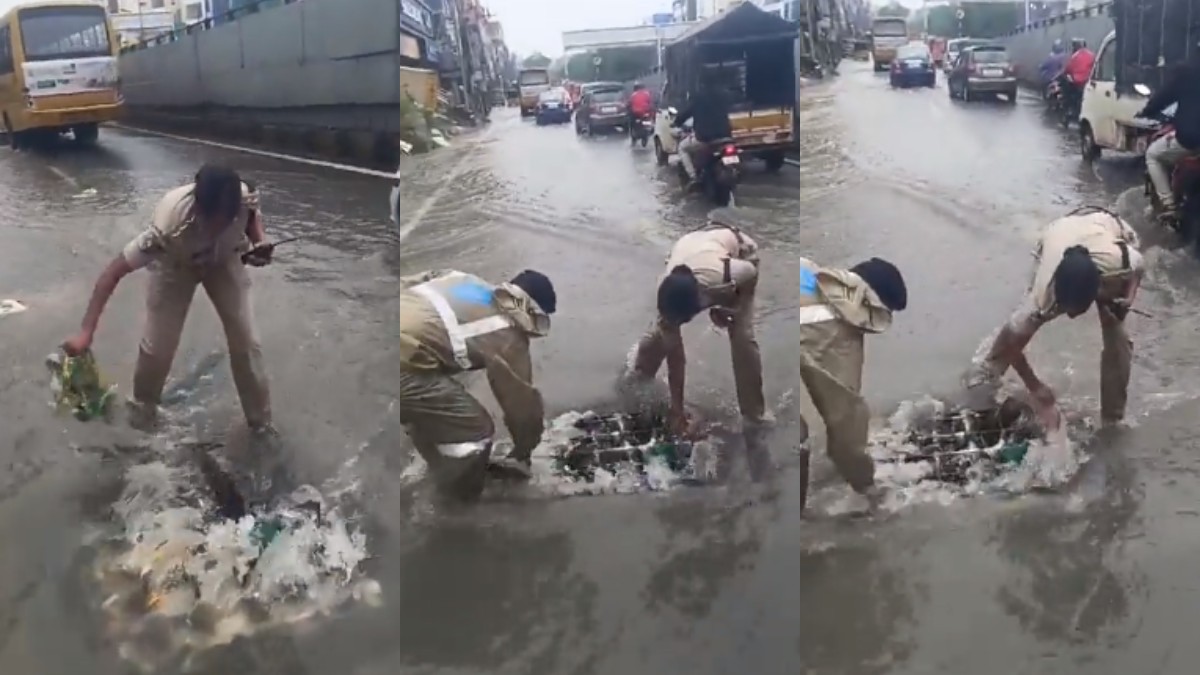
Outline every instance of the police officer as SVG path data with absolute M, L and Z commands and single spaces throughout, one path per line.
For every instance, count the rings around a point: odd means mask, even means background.
M 482 405 L 454 376 L 469 371 L 484 371 L 515 443 L 510 455 L 496 463 L 502 468 L 528 477 L 531 453 L 540 441 L 544 426 L 542 397 L 533 384 L 530 339 L 547 335 L 558 299 L 550 279 L 538 272 L 526 269 L 507 283 L 493 285 L 474 275 L 456 271 L 432 271 L 402 279 L 400 298 L 400 346 L 401 372 L 399 384 L 400 418 L 443 494 L 469 500 L 478 497 L 483 488 L 494 435 L 494 421 Z
M 138 415 L 134 424 L 147 425 L 153 423 L 196 287 L 203 286 L 221 320 L 227 339 L 232 373 L 247 423 L 255 430 L 268 430 L 271 422 L 271 403 L 260 343 L 253 324 L 249 292 L 251 283 L 243 264 L 262 266 L 270 263 L 273 249 L 266 239 L 256 190 L 230 168 L 207 164 L 200 169 L 193 182 L 169 191 L 156 206 L 151 226 L 132 240 L 101 274 L 96 283 L 79 332 L 62 345 L 68 355 L 79 355 L 91 346 L 102 312 L 120 280 L 130 273 L 152 264 L 146 301 L 147 317 L 134 375 L 133 397 Z

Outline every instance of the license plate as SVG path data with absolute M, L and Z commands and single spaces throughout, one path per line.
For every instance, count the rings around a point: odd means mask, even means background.
M 722 163 L 725 165 L 735 165 L 740 163 L 740 158 L 735 155 L 730 156 L 726 156 L 722 157 Z
M 548 109 L 556 109 L 560 106 L 559 105 L 558 103 L 547 103 L 545 104 Z
M 909 60 L 905 62 L 906 67 L 915 68 L 922 67 L 924 64 L 924 62 L 919 60 Z
M 613 113 L 617 112 L 617 108 L 614 106 L 606 106 L 601 108 L 601 112 L 606 113 Z
M 982 74 L 986 77 L 1001 77 L 1004 75 L 1004 71 L 1001 69 L 984 69 Z

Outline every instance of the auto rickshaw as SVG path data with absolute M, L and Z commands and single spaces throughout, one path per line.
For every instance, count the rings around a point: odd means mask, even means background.
M 657 117 L 654 138 L 655 151 L 660 164 L 666 164 L 668 156 L 676 152 L 677 140 L 670 128 L 675 119 L 670 110 L 683 110 L 701 82 L 702 73 L 720 81 L 732 101 L 730 119 L 734 141 L 742 156 L 764 160 L 769 171 L 779 171 L 789 152 L 798 150 L 796 45 L 799 34 L 796 25 L 751 3 L 741 3 L 723 13 L 695 25 L 666 47 L 662 64 L 666 75 L 661 104 L 664 108 Z

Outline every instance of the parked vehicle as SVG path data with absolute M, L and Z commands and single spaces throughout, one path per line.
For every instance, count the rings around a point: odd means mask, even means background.
M 698 89 L 702 72 L 720 81 L 730 101 L 730 124 L 741 158 L 761 158 L 770 172 L 780 170 L 788 153 L 798 150 L 796 101 L 798 88 L 795 47 L 798 31 L 796 24 L 744 1 L 710 20 L 697 24 L 667 46 L 662 63 L 666 78 L 661 99 L 668 109 L 656 115 L 653 143 L 658 163 L 665 166 L 676 151 L 677 139 L 671 129 L 676 117 L 668 112 L 671 107 L 683 108 Z
M 981 95 L 993 96 L 1003 94 L 1009 104 L 1015 104 L 1017 95 L 1017 81 L 1010 64 L 1008 51 L 1003 45 L 989 45 L 972 46 L 961 50 L 957 59 L 947 78 L 948 89 L 950 98 L 960 98 L 965 101 L 970 101 Z
M 936 87 L 936 70 L 931 52 L 926 45 L 920 42 L 912 42 L 898 50 L 896 56 L 891 65 L 889 80 L 891 86 L 903 88 L 915 85 L 929 87 Z
M 1194 246 L 1197 254 L 1200 255 L 1200 157 L 1189 154 L 1175 163 L 1171 172 L 1171 186 L 1176 209 L 1176 217 L 1169 224 L 1183 239 L 1184 243 Z M 1149 135 L 1149 143 L 1158 139 L 1175 133 L 1172 118 L 1174 110 L 1164 113 L 1164 120 L 1154 125 L 1155 129 Z M 1147 169 L 1144 175 L 1144 190 L 1155 214 L 1161 213 L 1163 209 Z
M 627 102 L 623 85 L 616 84 L 592 88 L 584 93 L 578 110 L 575 115 L 575 129 L 577 134 L 592 136 L 596 133 L 618 129 L 627 130 L 628 125 Z
M 558 87 L 540 94 L 535 114 L 536 124 L 540 126 L 548 124 L 563 124 L 571 122 L 570 95 L 564 88 Z
M 875 71 L 880 72 L 888 70 L 898 50 L 909 42 L 907 19 L 897 17 L 879 17 L 873 21 L 871 30 L 872 36 L 871 52 Z

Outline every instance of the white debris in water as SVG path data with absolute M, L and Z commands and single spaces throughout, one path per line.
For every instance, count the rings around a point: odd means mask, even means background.
M 1065 428 L 1051 434 L 1043 441 L 1031 442 L 1023 462 L 986 481 L 982 475 L 970 476 L 967 482 L 962 485 L 926 480 L 934 468 L 929 462 L 905 462 L 881 461 L 895 458 L 899 454 L 919 450 L 907 442 L 909 429 L 915 419 L 942 412 L 945 405 L 930 397 L 904 402 L 888 420 L 886 426 L 873 432 L 868 450 L 876 461 L 876 482 L 886 493 L 878 508 L 885 512 L 896 512 L 915 505 L 932 504 L 947 506 L 962 498 L 992 493 L 1017 494 L 1040 488 L 1055 488 L 1063 485 L 1077 473 L 1081 464 L 1079 448 L 1068 438 Z M 840 515 L 866 511 L 868 506 L 866 499 L 839 483 L 836 488 L 839 493 L 817 507 L 828 515 Z
M 27 310 L 27 306 L 20 302 L 14 299 L 0 299 L 0 317 L 21 313 Z
M 212 506 L 191 487 L 201 480 L 188 469 L 156 462 L 129 468 L 126 489 L 112 509 L 121 530 L 97 556 L 96 570 L 111 631 L 121 654 L 148 671 L 155 671 L 167 660 L 228 642 L 261 630 L 331 612 L 350 599 L 377 605 L 382 601 L 379 584 L 361 575 L 359 565 L 367 558 L 366 537 L 346 520 L 335 502 L 347 485 L 323 494 L 312 486 L 302 486 L 266 513 L 249 514 L 237 521 L 212 517 Z M 264 536 L 264 526 L 283 525 L 277 534 Z M 310 505 L 320 504 L 320 520 Z

